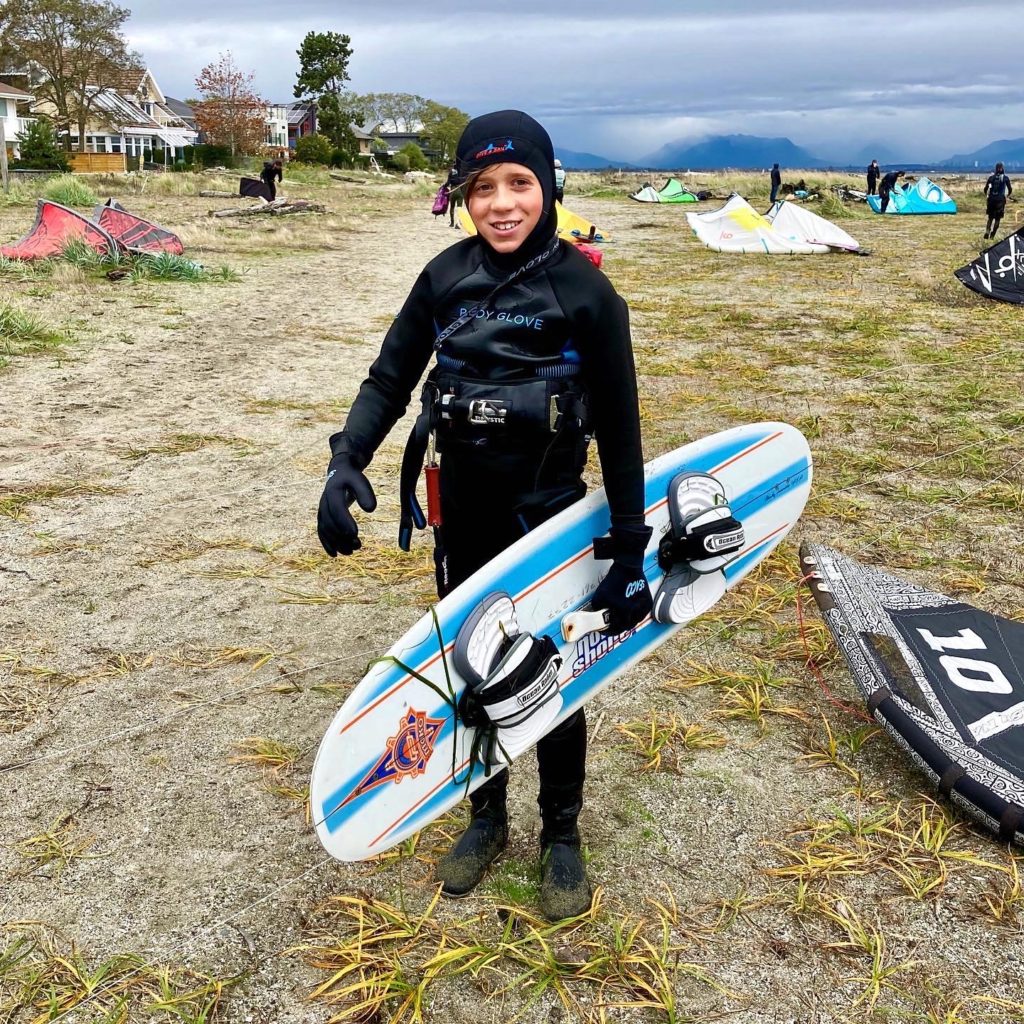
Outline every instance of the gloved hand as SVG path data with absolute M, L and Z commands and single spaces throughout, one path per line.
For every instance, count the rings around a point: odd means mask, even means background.
M 348 508 L 354 499 L 365 512 L 373 512 L 378 504 L 372 486 L 360 467 L 358 458 L 348 453 L 340 453 L 332 457 L 318 511 L 317 528 L 319 539 L 325 551 L 332 557 L 339 554 L 350 555 L 361 547 L 357 525 Z
M 644 525 L 639 527 L 612 527 L 610 539 L 599 546 L 595 541 L 595 558 L 611 557 L 613 561 L 611 568 L 599 585 L 590 602 L 591 610 L 608 610 L 608 633 L 615 635 L 628 631 L 640 623 L 652 611 L 653 603 L 650 589 L 642 568 L 645 549 L 651 534 L 650 528 Z

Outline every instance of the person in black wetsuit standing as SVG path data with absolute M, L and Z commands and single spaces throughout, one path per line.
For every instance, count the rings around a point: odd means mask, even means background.
M 881 173 L 877 160 L 872 160 L 867 169 L 866 175 L 867 181 L 867 189 L 868 195 L 873 195 L 877 194 L 877 186 Z
M 778 163 L 774 163 L 770 173 L 770 181 L 771 185 L 770 198 L 771 203 L 775 203 L 781 183 L 781 174 Z
M 889 204 L 891 191 L 897 184 L 899 179 L 904 177 L 905 172 L 902 170 L 889 172 L 882 178 L 879 186 L 880 208 L 880 212 L 884 214 Z
M 989 239 L 994 238 L 1005 212 L 1006 198 L 1012 194 L 1012 184 L 1009 178 L 1005 173 L 1003 162 L 998 162 L 995 166 L 993 174 L 988 177 L 983 191 L 987 196 L 987 223 L 984 238 Z
M 368 513 L 377 503 L 364 469 L 405 408 L 432 355 L 437 357 L 424 385 L 422 422 L 433 426 L 440 453 L 440 526 L 434 530 L 438 594 L 442 597 L 526 533 L 585 495 L 583 472 L 592 435 L 596 440 L 610 509 L 609 570 L 591 598 L 592 609 L 607 609 L 610 634 L 636 627 L 651 611 L 652 599 L 642 565 L 651 530 L 645 523 L 643 467 L 636 380 L 626 305 L 603 274 L 556 234 L 554 155 L 550 138 L 541 125 L 521 111 L 505 110 L 475 118 L 467 125 L 457 149 L 458 173 L 465 178 L 466 207 L 479 233 L 441 252 L 424 268 L 390 330 L 349 412 L 345 428 L 330 438 L 331 459 L 318 515 L 318 533 L 328 555 L 351 554 L 361 543 L 349 507 L 354 499 Z M 591 891 L 581 856 L 577 820 L 583 804 L 587 731 L 582 707 L 539 741 L 537 753 L 540 780 L 542 911 L 551 920 L 575 916 L 590 907 Z M 461 897 L 473 889 L 508 841 L 507 771 L 501 770 L 471 794 L 472 822 L 437 867 L 444 894 Z M 403 464 L 401 543 L 406 546 L 414 514 L 410 494 L 423 461 L 412 434 Z M 519 410 L 516 416 L 484 415 L 483 408 Z

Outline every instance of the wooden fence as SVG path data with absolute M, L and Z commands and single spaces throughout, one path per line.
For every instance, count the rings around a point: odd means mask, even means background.
M 126 168 L 125 154 L 91 153 L 80 153 L 76 152 L 70 154 L 73 173 L 111 173 L 124 172 Z

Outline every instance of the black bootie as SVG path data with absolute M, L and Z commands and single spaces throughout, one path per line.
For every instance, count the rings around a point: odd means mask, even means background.
M 504 849 L 508 840 L 507 793 L 507 771 L 503 771 L 471 794 L 472 820 L 451 850 L 437 863 L 437 877 L 442 883 L 442 894 L 455 898 L 465 896 L 475 888 L 483 878 L 487 868 Z
M 592 893 L 581 854 L 581 844 L 577 821 L 582 805 L 582 787 L 542 787 L 540 800 L 543 827 L 541 834 L 541 882 L 540 905 L 542 913 L 548 921 L 558 921 L 577 916 L 587 911 L 592 904 Z

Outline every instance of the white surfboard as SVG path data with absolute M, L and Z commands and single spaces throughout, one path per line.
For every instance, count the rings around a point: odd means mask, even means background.
M 427 678 L 444 694 L 451 687 L 456 699 L 466 686 L 453 667 L 452 650 L 459 627 L 486 596 L 502 591 L 513 597 L 521 630 L 551 637 L 563 657 L 559 680 L 563 705 L 549 727 L 554 727 L 681 627 L 648 620 L 619 637 L 592 632 L 564 640 L 562 623 L 586 605 L 610 563 L 593 558 L 593 538 L 607 534 L 611 520 L 602 488 L 535 529 L 482 568 L 434 607 L 417 622 L 387 653 L 413 673 L 384 658 L 372 666 L 337 713 L 319 747 L 311 778 L 311 805 L 317 835 L 327 851 L 338 860 L 355 861 L 376 856 L 416 832 L 461 800 L 470 791 L 485 781 L 484 765 L 470 755 L 474 731 L 458 722 L 451 706 L 416 676 Z M 776 547 L 801 515 L 809 493 L 812 469 L 808 444 L 798 430 L 784 423 L 763 423 L 727 430 L 664 455 L 645 466 L 646 516 L 654 531 L 645 556 L 645 572 L 654 593 L 664 577 L 657 560 L 658 543 L 669 527 L 667 490 L 673 477 L 684 470 L 712 474 L 723 486 L 734 516 L 744 525 L 745 544 L 716 575 L 719 596 L 736 584 Z

